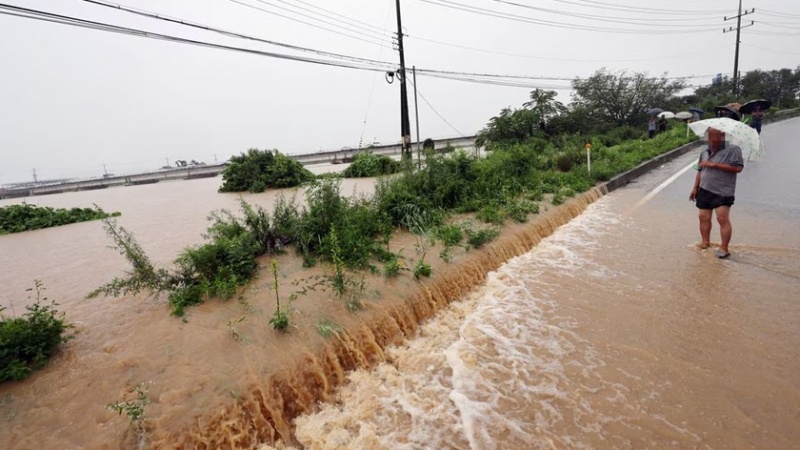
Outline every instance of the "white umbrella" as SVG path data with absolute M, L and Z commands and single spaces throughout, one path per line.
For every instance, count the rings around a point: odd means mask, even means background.
M 683 111 L 676 114 L 675 113 L 675 118 L 681 120 L 687 120 L 692 118 L 693 114 L 692 113 L 687 111 Z
M 713 118 L 699 121 L 689 124 L 690 129 L 697 135 L 703 137 L 708 129 L 711 128 L 721 131 L 725 134 L 725 141 L 737 146 L 742 149 L 743 157 L 748 161 L 763 161 L 765 157 L 765 148 L 757 132 L 749 126 L 739 121 L 728 118 Z
M 658 114 L 658 117 L 668 119 L 676 118 L 674 113 L 667 111 L 665 111 Z

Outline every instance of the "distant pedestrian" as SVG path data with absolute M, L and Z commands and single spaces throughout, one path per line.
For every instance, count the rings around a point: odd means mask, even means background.
M 751 115 L 751 121 L 749 125 L 757 131 L 760 136 L 763 116 L 763 112 L 760 105 L 756 105 Z
M 725 133 L 709 127 L 707 134 L 708 146 L 701 154 L 697 167 L 698 171 L 693 188 L 690 194 L 690 200 L 695 202 L 696 206 L 699 210 L 699 228 L 702 240 L 701 248 L 705 249 L 710 247 L 710 235 L 712 228 L 712 213 L 716 213 L 717 220 L 720 226 L 721 243 L 719 249 L 715 252 L 717 257 L 723 259 L 730 255 L 729 245 L 732 235 L 732 226 L 729 219 L 730 209 L 734 201 L 737 174 L 743 170 L 744 164 L 741 148 L 725 142 Z
M 648 135 L 651 140 L 655 135 L 656 130 L 657 126 L 657 121 L 655 116 L 651 116 L 651 117 L 648 123 Z
M 658 121 L 658 132 L 661 133 L 666 132 L 667 128 L 667 119 L 663 117 L 660 117 Z

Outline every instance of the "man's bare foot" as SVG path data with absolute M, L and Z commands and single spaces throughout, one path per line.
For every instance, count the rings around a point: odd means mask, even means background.
M 704 250 L 707 249 L 711 247 L 711 244 L 709 243 L 701 243 L 697 245 L 700 250 Z

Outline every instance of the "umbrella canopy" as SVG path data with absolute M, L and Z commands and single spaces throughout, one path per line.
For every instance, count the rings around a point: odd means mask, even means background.
M 695 113 L 699 115 L 703 115 L 705 111 L 698 108 L 697 108 L 691 107 L 693 108 L 688 108 L 688 112 L 693 113 Z
M 669 119 L 675 118 L 675 114 L 671 112 L 667 111 L 665 111 L 658 114 L 659 119 L 660 118 Z
M 648 115 L 653 116 L 657 115 L 664 111 L 663 109 L 659 108 L 653 108 L 647 111 L 647 113 Z
M 727 118 L 715 118 L 703 120 L 689 124 L 689 128 L 698 136 L 704 136 L 708 129 L 711 128 L 724 132 L 726 142 L 741 147 L 744 158 L 749 161 L 763 161 L 765 157 L 765 150 L 757 132 L 752 128 L 741 122 Z
M 739 114 L 736 109 L 733 108 L 728 105 L 723 106 L 719 106 L 715 107 L 715 115 L 718 117 L 726 117 L 731 118 L 738 121 L 740 118 Z
M 770 108 L 772 104 L 770 100 L 762 99 L 756 99 L 758 100 L 753 100 L 746 103 L 739 108 L 739 114 L 751 114 L 758 107 L 761 111 L 765 111 Z
M 694 118 L 692 112 L 687 111 L 683 111 L 676 114 L 675 113 L 675 118 L 679 120 L 686 120 Z

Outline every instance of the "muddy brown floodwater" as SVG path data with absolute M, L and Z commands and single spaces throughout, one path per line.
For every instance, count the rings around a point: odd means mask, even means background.
M 749 165 L 742 174 L 732 215 L 734 230 L 731 260 L 717 260 L 710 251 L 697 251 L 696 211 L 687 198 L 693 174 L 686 172 L 662 190 L 655 189 L 697 157 L 689 154 L 602 198 L 590 195 L 527 225 L 515 226 L 485 251 L 459 254 L 453 264 L 437 263 L 432 281 L 421 286 L 408 277 L 371 285 L 366 312 L 351 314 L 331 298 L 298 300 L 294 316 L 298 326 L 283 337 L 266 327 L 273 305 L 265 275 L 249 285 L 246 304 L 213 300 L 190 310 L 187 323 L 170 317 L 162 300 L 141 298 L 83 300 L 87 292 L 125 270 L 125 262 L 111 249 L 99 223 L 87 223 L 0 237 L 0 304 L 20 310 L 34 278 L 41 279 L 77 327 L 77 335 L 49 365 L 24 382 L 0 385 L 0 449 L 62 449 L 135 447 L 137 443 L 125 421 L 104 408 L 138 383 L 151 382 L 147 446 L 170 448 L 443 449 L 638 449 L 642 448 L 795 449 L 800 441 L 800 236 L 800 182 L 795 174 L 800 158 L 791 143 L 800 140 L 799 120 L 765 126 L 768 161 Z M 223 207 L 236 209 L 236 196 L 214 194 L 219 180 L 211 179 L 34 198 L 34 202 L 56 206 L 91 206 L 122 211 L 121 223 L 133 231 L 157 263 L 169 263 L 184 246 L 199 243 L 208 212 Z M 352 330 L 340 340 L 324 340 L 314 326 L 320 318 L 330 318 Z M 284 286 L 298 276 L 298 261 L 289 256 L 278 258 Z M 346 181 L 341 191 L 371 191 L 372 180 Z M 413 238 L 400 236 L 394 249 L 413 257 Z M 250 202 L 269 206 L 273 194 L 246 196 Z M 282 415 L 301 412 L 294 434 Z M 245 317 L 236 327 L 241 339 L 233 339 L 229 322 Z M 270 409 L 276 398 L 285 402 L 280 411 Z M 293 370 L 274 381 L 283 366 Z M 317 397 L 329 402 L 312 409 Z

